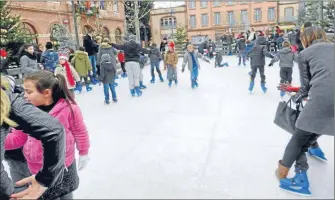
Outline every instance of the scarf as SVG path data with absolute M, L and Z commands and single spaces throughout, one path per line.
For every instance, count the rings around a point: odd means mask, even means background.
M 37 56 L 35 52 L 32 54 L 31 54 L 28 52 L 24 50 L 22 51 L 24 51 L 23 54 L 24 55 L 25 55 L 32 60 L 37 60 Z
M 65 67 L 67 79 L 70 86 L 74 86 L 75 84 L 75 82 L 73 76 L 71 72 L 71 69 L 69 63 L 67 61 L 61 66 Z

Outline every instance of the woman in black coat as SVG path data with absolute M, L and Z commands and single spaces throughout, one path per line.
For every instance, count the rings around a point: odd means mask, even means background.
M 296 124 L 296 133 L 294 134 L 286 147 L 283 158 L 279 162 L 279 167 L 277 171 L 277 175 L 280 180 L 280 188 L 303 195 L 311 195 L 307 173 L 308 167 L 306 153 L 311 145 L 322 135 L 329 135 L 334 136 L 334 66 L 335 62 L 334 55 L 334 44 L 328 41 L 325 33 L 321 28 L 312 26 L 304 30 L 301 34 L 301 39 L 302 43 L 305 48 L 299 55 L 299 66 L 301 85 L 299 92 L 291 99 L 296 103 L 301 103 L 305 98 L 309 98 L 297 119 Z M 295 162 L 295 169 L 296 175 L 291 179 L 286 178 L 290 169 Z M 298 189 L 295 187 L 301 187 Z

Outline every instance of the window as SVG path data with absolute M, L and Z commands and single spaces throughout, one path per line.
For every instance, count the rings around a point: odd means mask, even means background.
M 285 8 L 284 12 L 285 20 L 292 20 L 293 18 L 293 8 L 291 7 L 287 8 Z
M 207 8 L 208 6 L 208 1 L 206 0 L 201 0 L 200 5 L 201 8 Z
M 228 13 L 227 11 L 227 15 L 228 23 L 229 25 L 233 25 L 234 23 L 234 12 L 233 11 L 229 11 Z
M 116 28 L 115 33 L 115 38 L 116 44 L 121 44 L 122 42 L 122 38 L 121 37 L 122 33 L 120 29 L 118 28 Z
M 165 17 L 160 20 L 161 27 L 162 29 L 166 29 L 175 28 L 176 26 L 176 18 L 174 17 Z
M 214 24 L 216 25 L 220 25 L 221 23 L 221 16 L 220 12 L 215 12 L 214 15 Z
M 113 3 L 113 7 L 114 13 L 118 13 L 118 0 L 114 0 Z
M 248 15 L 247 10 L 241 10 L 241 23 L 243 24 L 247 24 L 248 22 Z
M 233 0 L 228 0 L 227 5 L 233 5 L 234 4 Z
M 105 10 L 105 4 L 104 0 L 100 0 L 100 5 L 99 6 L 101 10 Z
M 189 3 L 189 7 L 190 9 L 194 9 L 196 6 L 195 0 L 190 0 Z
M 191 28 L 195 28 L 196 26 L 196 16 L 195 15 L 191 15 L 190 18 L 190 23 L 189 23 Z
M 214 6 L 216 7 L 221 5 L 221 4 L 220 0 L 214 0 L 213 5 Z
M 275 8 L 269 8 L 268 11 L 268 21 L 274 21 L 275 19 Z
M 201 22 L 202 26 L 208 26 L 208 14 L 202 14 L 201 17 Z
M 259 22 L 262 21 L 261 10 L 262 9 L 255 9 L 254 12 L 254 20 L 255 22 Z

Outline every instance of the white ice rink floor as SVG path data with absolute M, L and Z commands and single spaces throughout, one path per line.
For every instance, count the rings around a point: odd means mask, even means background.
M 75 199 L 107 199 L 152 198 L 156 199 L 169 198 L 218 198 L 222 199 L 233 198 L 273 198 L 282 199 L 305 198 L 279 190 L 279 184 L 274 174 L 278 161 L 282 156 L 291 135 L 278 127 L 273 122 L 280 96 L 276 87 L 279 82 L 279 71 L 278 64 L 271 68 L 266 66 L 267 85 L 268 89 L 267 95 L 261 92 L 259 74 L 257 74 L 254 92 L 251 96 L 248 92 L 249 76 L 249 67 L 238 67 L 236 56 L 223 58 L 230 64 L 230 68 L 214 68 L 213 60 L 211 64 L 200 61 L 199 89 L 192 90 L 190 86 L 190 75 L 188 70 L 181 74 L 181 59 L 178 64 L 179 85 L 168 89 L 167 82 L 150 84 L 150 65 L 144 69 L 144 81 L 147 87 L 140 98 L 130 96 L 127 79 L 118 79 L 117 93 L 119 102 L 104 106 L 103 86 L 95 86 L 90 93 L 84 92 L 76 97 L 84 116 L 91 140 L 90 163 L 84 170 L 79 172 L 81 184 L 75 194 Z M 324 151 L 329 161 L 324 163 L 309 157 L 310 170 L 308 172 L 312 195 L 311 199 L 334 199 L 334 137 L 322 136 L 319 140 L 320 146 Z M 294 66 L 294 85 L 299 84 L 298 67 Z M 290 176 L 294 174 L 292 168 Z

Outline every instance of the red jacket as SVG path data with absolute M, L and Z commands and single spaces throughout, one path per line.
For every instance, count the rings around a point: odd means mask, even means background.
M 118 54 L 118 58 L 119 62 L 125 62 L 125 57 L 123 52 L 119 52 Z

